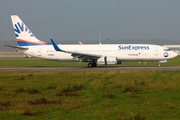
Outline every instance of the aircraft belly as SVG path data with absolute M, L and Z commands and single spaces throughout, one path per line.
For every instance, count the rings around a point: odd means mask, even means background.
M 69 61 L 77 61 L 77 59 L 74 59 L 71 55 L 71 54 L 60 52 L 56 52 L 56 53 L 54 57 L 55 60 L 60 61 L 66 61 L 64 62 Z

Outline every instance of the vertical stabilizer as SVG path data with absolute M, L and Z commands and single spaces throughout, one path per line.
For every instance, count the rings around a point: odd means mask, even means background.
M 40 45 L 47 45 L 51 43 L 49 43 L 38 40 L 28 28 L 17 15 L 11 15 L 11 18 L 15 34 L 17 40 L 18 46 L 25 46 Z

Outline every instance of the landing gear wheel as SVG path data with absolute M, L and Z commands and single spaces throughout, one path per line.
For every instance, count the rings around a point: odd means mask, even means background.
M 97 65 L 96 62 L 92 62 L 94 63 L 89 63 L 88 66 L 89 68 L 94 67 L 98 66 Z
M 92 63 L 89 63 L 88 66 L 89 68 L 93 67 Z
M 161 67 L 162 66 L 159 62 L 158 66 Z
M 97 67 L 97 64 L 95 62 L 91 65 L 93 65 L 93 67 Z

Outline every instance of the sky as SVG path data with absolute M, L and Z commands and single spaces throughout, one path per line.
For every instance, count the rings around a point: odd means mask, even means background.
M 169 40 L 180 40 L 180 0 L 0 0 L 0 41 L 15 41 L 15 36 L 12 24 L 10 17 L 12 15 L 18 15 L 21 19 L 36 37 L 41 40 L 48 42 L 50 42 L 50 37 L 56 41 L 74 40 L 78 40 L 82 41 L 85 40 L 94 41 L 99 39 L 99 26 L 102 26 L 101 31 L 101 40 L 107 40 L 105 39 L 116 40 L 133 40 L 137 39 L 146 40 L 152 39 Z

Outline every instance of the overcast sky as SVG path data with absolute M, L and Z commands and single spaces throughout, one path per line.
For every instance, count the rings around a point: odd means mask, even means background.
M 101 33 L 101 39 L 104 40 L 108 38 L 111 40 L 134 39 L 142 39 L 146 40 L 151 39 L 178 40 L 180 39 L 180 0 L 0 0 L 0 41 L 15 40 L 15 36 L 10 17 L 10 15 L 18 15 L 27 26 L 38 39 L 50 42 L 50 38 L 52 38 L 56 41 L 73 40 L 99 40 L 99 31 L 98 26 L 102 26 Z

